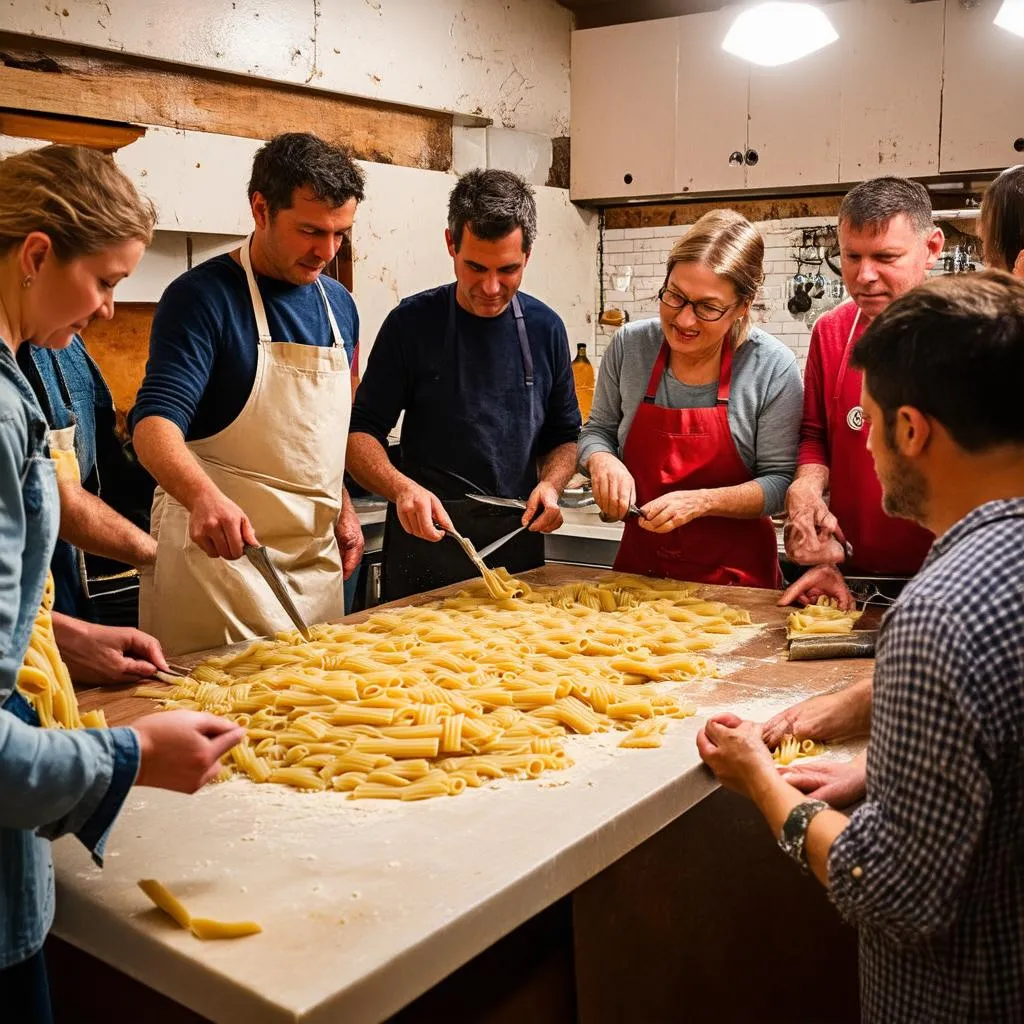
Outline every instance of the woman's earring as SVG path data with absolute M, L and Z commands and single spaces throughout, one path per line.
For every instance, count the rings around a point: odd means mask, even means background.
M 33 278 L 29 275 L 26 275 L 22 281 L 22 288 L 28 288 L 32 283 Z

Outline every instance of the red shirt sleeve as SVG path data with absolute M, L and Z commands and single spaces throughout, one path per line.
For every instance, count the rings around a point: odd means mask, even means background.
M 809 464 L 829 465 L 828 424 L 828 413 L 822 354 L 822 338 L 817 322 L 812 331 L 804 378 L 804 392 L 803 411 L 799 439 L 797 466 Z

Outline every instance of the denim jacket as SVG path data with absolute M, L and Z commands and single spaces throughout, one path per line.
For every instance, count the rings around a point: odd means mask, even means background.
M 100 865 L 107 836 L 140 766 L 138 741 L 133 729 L 87 730 L 42 730 L 29 704 L 14 688 L 41 598 L 58 528 L 59 510 L 55 472 L 46 447 L 46 421 L 8 346 L 0 340 L 0 970 L 20 962 L 40 949 L 53 917 L 53 875 L 49 840 L 68 833 L 76 834 Z

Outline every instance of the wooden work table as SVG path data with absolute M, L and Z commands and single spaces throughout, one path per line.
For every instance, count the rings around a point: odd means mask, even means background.
M 725 710 L 760 720 L 810 694 L 847 684 L 871 671 L 867 661 L 787 662 L 784 653 L 784 610 L 775 607 L 776 592 L 704 586 L 699 593 L 749 610 L 756 625 L 733 650 L 707 652 L 722 668 L 723 678 L 680 684 L 699 716 L 672 725 L 660 750 L 621 750 L 612 736 L 573 737 L 566 745 L 575 767 L 530 781 L 508 781 L 451 798 L 420 802 L 348 801 L 342 793 L 307 793 L 235 780 L 188 797 L 150 789 L 132 790 L 109 842 L 106 868 L 99 872 L 73 838 L 56 843 L 57 909 L 54 935 L 213 1021 L 258 1024 L 380 1021 L 395 1013 L 500 939 L 567 896 L 572 900 L 575 1014 L 584 1022 L 678 1019 L 673 1006 L 740 1021 L 743 1006 L 758 1007 L 758 1021 L 792 1016 L 790 962 L 818 974 L 812 989 L 800 988 L 799 1006 L 808 1008 L 816 994 L 836 1004 L 828 1020 L 857 1020 L 853 931 L 840 924 L 822 890 L 779 855 L 767 830 L 747 804 L 720 790 L 698 758 L 693 740 L 706 715 Z M 202 943 L 154 910 L 134 883 L 142 877 L 157 877 L 201 916 L 260 920 L 265 932 L 243 940 Z M 104 707 L 111 724 L 126 723 L 154 706 L 120 689 L 80 692 L 83 708 Z M 535 585 L 601 577 L 602 571 L 550 565 L 525 576 Z M 722 1014 L 720 978 L 745 979 L 729 996 L 739 1015 Z M 561 1019 L 548 1004 L 530 1009 L 532 1023 Z M 477 1020 L 515 1019 L 490 1016 L 481 1006 Z M 401 603 L 430 601 L 443 591 Z

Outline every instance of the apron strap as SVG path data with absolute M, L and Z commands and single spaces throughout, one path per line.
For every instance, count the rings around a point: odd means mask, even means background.
M 524 320 L 523 312 L 517 295 L 513 295 L 511 302 L 523 362 L 526 386 L 529 388 L 534 386 L 534 364 Z
M 727 342 L 723 342 L 717 398 L 717 404 L 727 404 L 730 396 L 733 353 Z M 666 368 L 669 350 L 668 343 L 663 341 L 660 351 L 655 361 L 643 400 L 644 404 L 655 404 L 656 393 Z
M 514 295 L 511 301 L 524 370 L 525 386 L 531 389 L 534 385 L 534 364 L 524 319 L 524 315 L 517 295 Z M 453 362 L 457 329 L 456 318 L 456 283 L 449 287 L 443 361 L 449 364 Z
M 250 249 L 253 236 L 251 233 L 240 249 L 240 261 L 246 276 L 260 343 L 270 343 L 272 339 L 265 307 L 252 269 Z M 332 336 L 332 347 L 343 347 L 343 339 L 323 284 L 318 278 L 315 282 L 324 305 Z
M 850 352 L 860 317 L 860 309 L 858 307 L 846 341 L 836 378 L 836 383 L 833 398 L 833 407 L 837 404 L 842 390 L 849 361 Z
M 733 348 L 728 338 L 723 341 L 721 357 L 717 401 L 717 405 L 728 405 L 731 389 L 731 379 L 733 360 Z
M 667 342 L 663 341 L 662 345 L 656 358 L 643 400 L 647 404 L 654 404 L 657 390 L 663 376 L 667 362 L 669 349 Z

